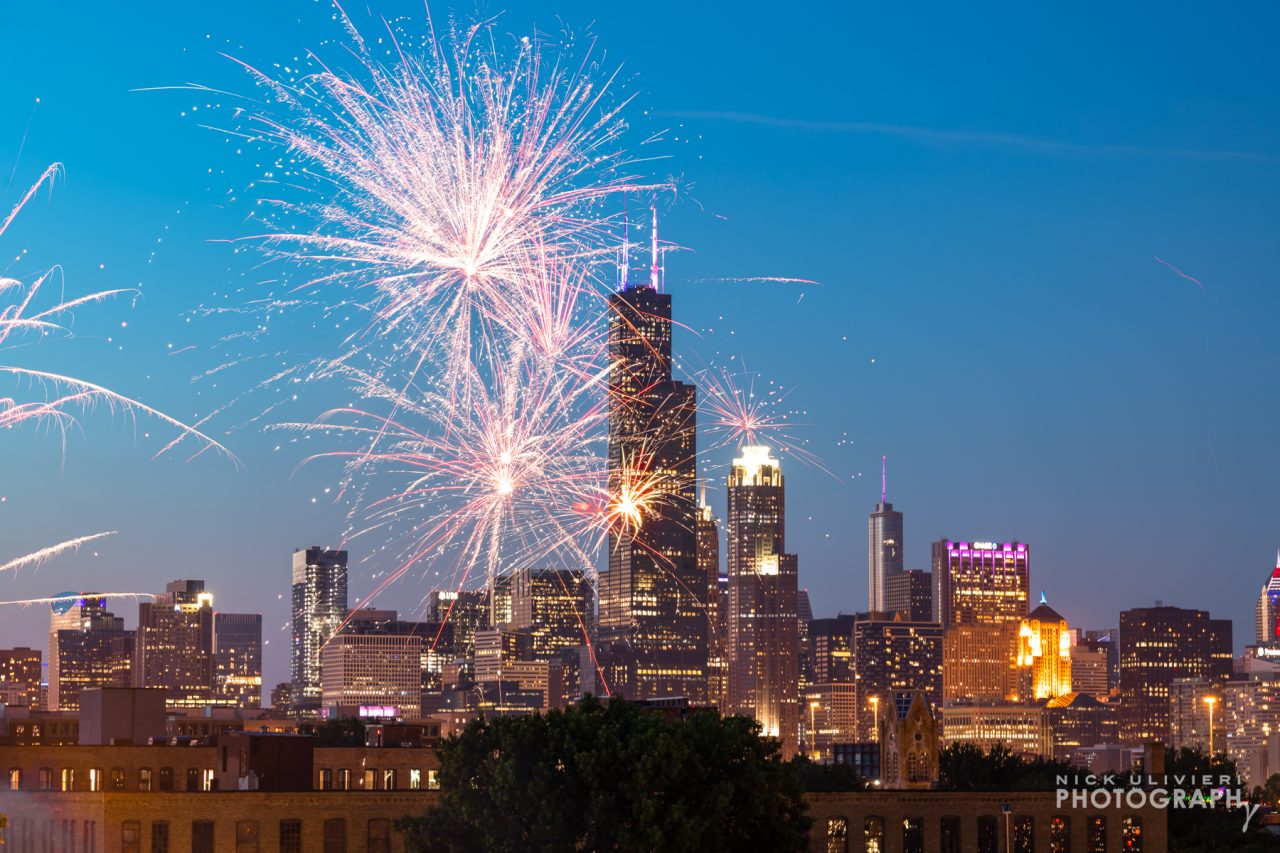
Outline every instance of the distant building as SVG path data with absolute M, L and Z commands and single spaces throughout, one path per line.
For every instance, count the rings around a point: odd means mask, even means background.
M 145 688 L 164 688 L 167 692 L 167 705 L 170 709 L 200 707 L 214 702 L 214 629 L 213 596 L 205 589 L 204 580 L 177 580 L 166 585 L 166 590 L 152 601 L 140 602 L 133 686 Z
M 423 637 L 418 635 L 376 632 L 343 631 L 330 638 L 321 651 L 321 702 L 324 707 L 393 707 L 399 716 L 417 716 L 421 710 Z
M 905 619 L 912 621 L 932 621 L 932 580 L 931 573 L 916 569 L 910 569 L 889 576 L 886 582 L 887 594 L 886 612 L 889 616 L 900 612 Z
M 943 701 L 949 703 L 977 701 L 982 702 L 1011 701 L 1020 689 L 1016 664 L 1021 622 L 1010 621 L 995 624 L 965 624 L 949 626 L 944 632 L 943 647 Z
M 858 727 L 856 741 L 873 740 L 876 708 L 892 700 L 895 694 L 922 694 L 931 706 L 937 707 L 942 701 L 942 628 L 933 622 L 911 622 L 896 618 L 889 620 L 871 614 L 864 618 L 856 618 L 853 624 L 852 641 L 853 669 L 858 698 Z
M 42 654 L 40 650 L 23 647 L 17 647 L 12 649 L 0 649 L 0 704 L 9 705 L 19 705 L 33 709 L 40 709 L 42 671 Z
M 533 570 L 526 568 L 514 573 L 511 586 L 511 629 L 528 637 L 527 659 L 545 661 L 557 660 L 568 649 L 575 649 L 587 642 L 592 633 L 594 598 L 589 580 L 581 570 L 555 569 Z
M 84 689 L 96 687 L 132 687 L 136 636 L 134 631 L 124 629 L 124 620 L 106 610 L 107 599 L 92 592 L 78 598 L 61 600 L 52 605 L 51 616 L 48 707 L 55 711 L 76 711 L 79 707 L 79 695 Z
M 887 486 L 885 477 L 884 461 L 882 457 L 882 490 L 881 499 L 868 519 L 868 549 L 869 611 L 883 613 L 889 611 L 888 596 L 889 579 L 903 572 L 903 550 L 904 536 L 903 513 L 894 510 L 893 505 L 887 501 Z
M 728 674 L 727 631 L 727 594 L 721 601 L 720 538 L 720 524 L 706 500 L 704 483 L 700 488 L 697 522 L 697 555 L 699 572 L 706 586 L 706 601 L 708 648 L 707 676 L 708 682 L 708 701 L 724 709 L 728 700 Z M 727 593 L 727 578 L 725 584 Z
M 1208 753 L 1210 748 L 1210 709 L 1208 699 L 1216 704 L 1222 702 L 1222 684 L 1204 677 L 1175 678 L 1168 686 L 1169 704 L 1169 733 L 1167 742 L 1171 749 L 1192 748 Z M 1224 713 L 1212 714 L 1214 751 L 1226 748 L 1225 731 L 1227 727 Z M 1220 704 L 1215 710 L 1221 711 Z
M 1110 644 L 1082 638 L 1079 632 L 1071 632 L 1077 636 L 1077 641 L 1070 646 L 1069 653 L 1071 660 L 1072 684 L 1074 690 L 1101 700 L 1109 695 L 1111 684 L 1109 670 Z
M 322 689 L 320 652 L 328 640 L 336 632 L 348 613 L 348 555 L 346 550 L 332 550 L 314 546 L 293 551 L 291 581 L 292 637 L 291 658 L 292 703 L 295 711 L 313 711 L 320 705 Z
M 1000 624 L 1019 621 L 1027 615 L 1030 565 L 1029 546 L 1024 543 L 1008 543 L 943 540 L 932 543 L 933 619 L 947 627 L 964 624 Z
M 1078 749 L 1095 745 L 1117 742 L 1119 717 L 1117 702 L 1102 702 L 1085 692 L 1073 692 L 1057 696 L 1045 703 L 1044 713 L 1051 735 L 1053 758 L 1060 761 L 1068 762 Z
M 941 711 L 942 736 L 947 744 L 962 742 L 973 744 L 986 752 L 1000 743 L 1017 755 L 1030 758 L 1053 755 L 1053 739 L 1045 706 L 1029 703 L 973 704 L 945 706 Z
M 1046 604 L 1042 603 L 1020 622 L 1016 663 L 1019 674 L 1019 699 L 1050 699 L 1072 692 L 1072 663 L 1070 653 L 1070 636 L 1066 620 Z
M 730 593 L 728 620 L 729 711 L 755 718 L 768 736 L 780 738 L 786 755 L 796 752 L 799 727 L 799 637 L 797 556 L 785 552 L 785 487 L 780 465 L 764 446 L 746 446 L 734 461 L 728 484 L 728 558 Z
M 812 684 L 806 688 L 802 697 L 801 717 L 803 733 L 799 747 L 815 761 L 827 761 L 831 759 L 835 744 L 855 742 L 857 723 L 857 691 L 853 682 Z
M 1276 565 L 1260 592 L 1256 607 L 1256 641 L 1259 645 L 1280 643 L 1280 551 L 1278 551 Z
M 214 671 L 215 701 L 220 704 L 229 704 L 242 708 L 259 708 L 262 702 L 262 614 L 242 614 L 217 612 L 214 616 Z
M 1123 742 L 1169 741 L 1170 735 L 1170 686 L 1178 678 L 1203 678 L 1211 682 L 1223 681 L 1230 677 L 1233 668 L 1232 625 L 1230 620 L 1214 619 L 1205 611 L 1165 606 L 1158 603 L 1155 607 L 1130 609 L 1120 613 L 1120 682 L 1121 712 L 1120 735 Z
M 833 618 L 813 619 L 808 624 L 808 644 L 814 683 L 852 683 L 854 679 L 852 653 L 853 624 L 856 617 L 852 614 L 841 614 Z
M 608 296 L 608 353 L 611 366 L 608 376 L 609 429 L 608 444 L 608 495 L 625 502 L 638 485 L 647 483 L 662 497 L 645 510 L 639 524 L 614 525 L 608 532 L 608 567 L 599 577 L 599 655 L 603 670 L 619 673 L 627 699 L 682 697 L 699 704 L 707 700 L 708 628 L 706 606 L 707 582 L 698 564 L 696 488 L 697 386 L 674 379 L 672 367 L 672 296 L 663 292 L 655 216 L 652 253 L 654 261 L 649 281 L 642 283 L 621 282 L 621 289 Z

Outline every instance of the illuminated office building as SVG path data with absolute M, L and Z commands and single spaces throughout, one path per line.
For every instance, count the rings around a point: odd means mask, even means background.
M 609 296 L 609 494 L 614 502 L 635 508 L 633 520 L 609 529 L 608 566 L 600 579 L 599 642 L 597 649 L 601 667 L 614 690 L 631 699 L 683 696 L 696 704 L 707 701 L 708 636 L 706 605 L 707 585 L 697 560 L 696 453 L 696 387 L 672 378 L 672 299 L 663 291 L 655 213 L 650 280 L 641 284 L 626 283 L 627 263 L 620 264 L 621 289 Z M 638 491 L 648 492 L 647 500 L 636 501 Z
M 1209 612 L 1159 605 L 1154 607 L 1129 609 L 1120 613 L 1120 686 L 1121 708 L 1120 738 L 1128 744 L 1156 740 L 1167 742 L 1170 736 L 1170 685 L 1179 678 L 1202 678 L 1214 683 L 1229 678 L 1233 668 L 1231 620 L 1211 619 Z
M 166 705 L 169 709 L 202 707 L 214 702 L 214 619 L 212 594 L 206 591 L 203 580 L 177 580 L 166 585 L 166 590 L 149 602 L 140 602 L 136 654 L 134 660 L 134 686 L 167 690 Z
M 1085 638 L 1082 632 L 1071 631 L 1076 638 L 1069 651 L 1071 660 L 1072 686 L 1074 691 L 1089 695 L 1100 700 L 1106 698 L 1109 694 L 1111 685 L 1110 670 L 1110 653 L 1109 644 Z
M 338 629 L 348 613 L 348 553 L 344 550 L 332 550 L 314 546 L 293 551 L 291 577 L 292 634 L 291 657 L 292 702 L 295 710 L 312 711 L 318 707 L 322 693 L 320 652 L 326 642 Z
M 1277 555 L 1276 568 L 1272 570 L 1267 582 L 1262 588 L 1256 606 L 1256 641 L 1259 645 L 1280 643 L 1280 551 Z
M 941 540 L 932 544 L 933 619 L 947 627 L 964 624 L 999 624 L 1021 621 L 1028 613 L 1029 567 L 1029 546 L 1023 543 L 972 542 Z
M 40 650 L 23 647 L 10 649 L 0 649 L 0 703 L 7 705 L 18 705 L 33 709 L 40 709 L 42 671 L 42 654 Z
M 1225 748 L 1226 715 L 1222 713 L 1222 684 L 1204 677 L 1175 678 L 1168 686 L 1169 703 L 1169 734 L 1167 742 L 1171 749 L 1192 748 L 1208 754 L 1210 747 L 1210 704 L 1207 700 L 1212 700 L 1218 713 L 1212 715 L 1213 738 L 1215 751 Z
M 884 465 L 885 461 L 882 457 L 882 498 L 868 518 L 868 553 L 869 609 L 873 612 L 885 612 L 889 610 L 888 599 L 888 589 L 889 579 L 903 573 L 903 549 L 904 537 L 903 513 L 893 510 L 893 505 L 887 501 L 887 487 Z
M 907 621 L 932 621 L 932 580 L 931 573 L 916 569 L 909 569 L 888 577 L 887 582 L 887 599 L 886 614 L 890 616 L 900 612 Z
M 1002 703 L 996 704 L 977 703 L 970 705 L 944 706 L 941 712 L 942 736 L 947 743 L 970 743 L 987 752 L 997 745 L 1004 745 L 1016 755 L 1027 758 L 1053 756 L 1053 740 L 1046 709 L 1043 705 L 1027 703 Z
M 1051 734 L 1054 759 L 1068 763 L 1078 750 L 1102 744 L 1116 744 L 1118 739 L 1118 702 L 1109 701 L 1103 702 L 1085 692 L 1071 692 L 1054 697 L 1045 703 L 1045 715 Z
M 527 568 L 514 573 L 511 585 L 511 629 L 527 637 L 527 658 L 531 660 L 550 661 L 559 659 L 566 650 L 581 647 L 591 635 L 594 605 L 590 583 L 582 571 L 551 569 L 532 570 Z
M 489 627 L 490 611 L 488 588 L 481 590 L 434 590 L 427 596 L 427 620 L 437 624 L 444 624 L 448 637 L 437 644 L 437 651 L 442 659 L 471 659 L 474 655 L 474 640 L 476 632 Z
M 326 708 L 359 706 L 392 707 L 402 716 L 418 716 L 421 707 L 423 646 L 429 639 L 417 634 L 394 633 L 375 630 L 345 630 L 329 638 L 321 652 L 321 703 Z
M 799 686 L 798 585 L 796 556 L 785 552 L 785 483 L 778 460 L 770 456 L 768 447 L 745 446 L 734 460 L 728 483 L 728 558 L 729 588 L 728 636 L 730 712 L 755 717 L 767 735 L 780 738 L 787 755 L 796 752 L 799 718 Z
M 831 683 L 853 683 L 852 654 L 852 635 L 855 616 L 851 614 L 841 614 L 833 618 L 812 619 L 808 624 L 808 645 L 813 674 L 812 679 L 814 684 Z
M 971 701 L 1000 701 L 1013 700 L 1021 689 L 1016 666 L 1021 622 L 1008 622 L 996 624 L 965 624 L 945 628 L 943 643 L 943 700 L 948 703 Z
M 125 630 L 123 618 L 115 616 L 106 609 L 107 599 L 87 592 L 80 598 L 57 601 L 51 607 L 48 709 L 56 711 L 78 711 L 80 693 L 88 688 L 132 687 L 136 634 L 131 630 Z
M 1043 602 L 1019 624 L 1016 664 L 1019 676 L 1018 697 L 1022 699 L 1050 699 L 1072 692 L 1072 668 L 1070 638 L 1066 620 Z
M 875 614 L 855 617 L 852 634 L 853 671 L 858 693 L 858 741 L 871 741 L 875 731 L 875 712 L 879 703 L 890 701 L 896 696 L 912 697 L 917 691 L 935 708 L 941 703 L 943 672 L 942 660 L 943 634 L 941 626 L 932 622 L 910 622 L 900 618 L 886 619 Z
M 215 701 L 221 704 L 228 704 L 243 708 L 260 708 L 262 699 L 262 614 L 245 614 L 216 612 L 214 616 L 214 673 Z
M 728 687 L 728 657 L 726 649 L 727 631 L 725 622 L 727 601 L 722 602 L 721 595 L 722 576 L 720 570 L 719 522 L 706 502 L 705 487 L 704 483 L 700 489 L 697 521 L 697 556 L 700 574 L 703 578 L 706 588 L 706 603 L 708 642 L 707 676 L 709 701 L 720 708 L 726 708 Z
M 855 743 L 857 732 L 857 690 L 853 683 L 820 683 L 807 686 L 802 693 L 800 749 L 816 761 L 832 759 L 835 743 Z

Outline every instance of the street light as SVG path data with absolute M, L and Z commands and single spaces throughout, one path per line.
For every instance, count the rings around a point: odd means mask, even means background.
M 879 742 L 878 721 L 879 723 L 878 710 L 879 696 L 873 696 L 869 698 L 873 708 L 873 720 L 874 742 Z
M 1211 761 L 1214 754 L 1214 727 L 1213 723 L 1214 709 L 1218 697 L 1210 696 L 1205 696 L 1203 700 L 1207 704 L 1209 711 L 1209 756 Z

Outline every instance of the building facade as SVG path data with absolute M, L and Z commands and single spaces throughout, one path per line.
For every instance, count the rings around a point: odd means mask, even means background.
M 881 705 L 894 700 L 895 695 L 922 694 L 930 705 L 936 708 L 942 701 L 942 651 L 943 631 L 938 624 L 930 622 L 909 622 L 896 617 L 890 621 L 872 614 L 854 621 L 852 639 L 853 671 L 858 693 L 858 741 L 870 741 L 874 738 L 876 714 Z
M 262 700 L 262 614 L 241 614 L 216 612 L 214 616 L 214 683 L 215 701 L 220 704 L 228 704 L 243 708 L 260 708 Z
M 291 573 L 291 659 L 292 703 L 294 710 L 314 710 L 320 703 L 322 691 L 321 650 L 330 637 L 336 633 L 348 613 L 348 553 L 344 550 L 332 550 L 313 546 L 293 551 Z
M 778 460 L 770 456 L 768 447 L 746 446 L 734 461 L 728 484 L 728 557 L 729 591 L 728 635 L 730 711 L 757 718 L 767 735 L 780 738 L 787 755 L 796 752 L 799 721 L 799 636 L 797 556 L 785 552 L 785 483 Z
M 905 619 L 912 621 L 932 621 L 932 580 L 931 573 L 916 569 L 910 569 L 889 576 L 886 583 L 887 595 L 886 615 L 901 613 Z
M 42 673 L 42 654 L 40 650 L 23 647 L 18 647 L 11 649 L 0 649 L 0 703 L 7 705 L 18 705 L 33 709 L 40 709 Z
M 999 624 L 1021 621 L 1028 613 L 1029 567 L 1029 546 L 1024 543 L 971 542 L 943 540 L 932 543 L 932 571 L 934 620 L 948 627 L 963 624 Z
M 213 595 L 206 591 L 203 580 L 177 580 L 167 584 L 165 592 L 149 602 L 140 602 L 133 684 L 137 687 L 162 688 L 167 691 L 167 706 L 172 709 L 201 707 L 214 702 L 214 626 Z
M 868 518 L 868 551 L 869 609 L 874 612 L 885 612 L 889 610 L 888 597 L 888 580 L 902 573 L 904 568 L 903 558 L 904 534 L 903 514 L 887 501 L 887 487 L 884 475 L 884 461 L 882 457 L 882 498 Z
M 124 629 L 124 620 L 107 611 L 107 598 L 91 593 L 80 597 L 56 602 L 51 609 L 48 708 L 55 711 L 77 711 L 80 693 L 88 687 L 132 687 L 136 637 L 135 631 Z
M 705 579 L 698 569 L 696 528 L 696 387 L 672 378 L 672 301 L 662 290 L 656 259 L 650 281 L 643 284 L 627 284 L 609 297 L 609 492 L 611 507 L 619 521 L 609 529 L 608 568 L 600 579 L 599 621 L 601 668 L 627 698 L 640 699 L 683 696 L 695 702 L 706 702 L 708 646 Z

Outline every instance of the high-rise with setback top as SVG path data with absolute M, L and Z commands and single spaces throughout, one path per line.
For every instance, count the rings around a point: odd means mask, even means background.
M 339 628 L 348 613 L 348 553 L 344 550 L 332 550 L 314 546 L 296 550 L 292 556 L 292 582 L 291 591 L 292 619 L 291 656 L 292 700 L 294 709 L 318 709 L 322 694 L 321 651 L 325 643 Z

